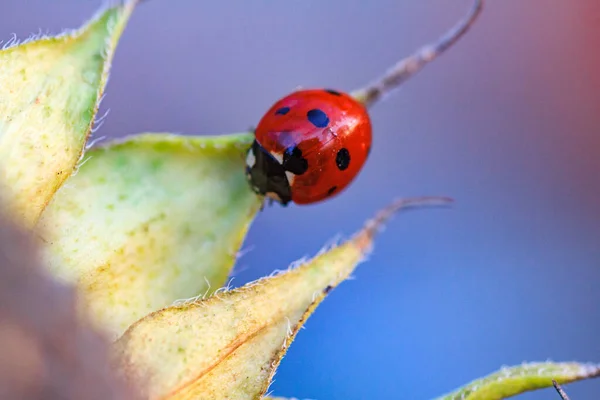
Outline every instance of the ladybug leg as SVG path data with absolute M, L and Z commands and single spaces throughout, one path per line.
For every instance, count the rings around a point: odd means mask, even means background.
M 287 208 L 289 204 L 290 201 L 284 201 L 280 202 L 280 204 L 282 207 L 286 207 Z
M 265 211 L 264 210 L 266 202 L 266 200 L 264 197 L 260 207 L 259 212 Z

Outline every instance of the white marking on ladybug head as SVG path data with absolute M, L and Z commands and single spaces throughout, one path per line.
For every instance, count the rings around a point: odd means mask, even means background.
M 273 152 L 269 153 L 280 163 L 278 164 L 283 164 L 283 153 L 278 153 Z
M 287 178 L 288 182 L 289 185 L 292 186 L 296 175 L 289 171 L 285 171 L 285 174 Z
M 250 149 L 248 152 L 246 160 L 246 165 L 250 168 L 254 167 L 254 166 L 256 162 L 256 157 L 255 157 L 253 149 Z

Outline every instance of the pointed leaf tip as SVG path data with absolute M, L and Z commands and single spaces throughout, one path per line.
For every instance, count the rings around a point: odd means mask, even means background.
M 90 22 L 78 30 L 53 37 L 43 37 L 4 49 L 0 51 L 0 136 L 0 187 L 9 194 L 8 198 L 14 211 L 27 226 L 33 226 L 50 198 L 72 172 L 80 159 L 102 96 L 116 45 L 136 3 L 132 1 L 103 10 Z
M 428 206 L 447 206 L 454 202 L 454 199 L 446 196 L 422 196 L 424 197 L 402 198 L 397 200 L 378 212 L 376 216 L 365 224 L 363 230 L 358 232 L 353 239 L 356 246 L 363 249 L 364 252 L 369 251 L 375 236 L 387 221 L 396 213 L 401 210 L 407 210 L 411 208 L 418 208 Z
M 511 367 L 504 367 L 500 370 L 486 377 L 476 380 L 449 394 L 440 397 L 435 400 L 500 400 L 515 396 L 532 390 L 553 387 L 553 380 L 561 384 L 569 383 L 591 378 L 600 377 L 600 364 L 569 362 L 558 363 L 550 362 L 533 362 Z
M 145 396 L 150 399 L 210 399 L 217 398 L 240 399 L 258 398 L 266 393 L 276 369 L 298 331 L 322 300 L 341 282 L 349 276 L 371 248 L 374 233 L 395 212 L 412 206 L 447 204 L 450 199 L 427 197 L 398 201 L 382 211 L 355 237 L 295 267 L 233 290 L 216 293 L 210 298 L 169 307 L 156 312 L 140 320 L 127 330 L 114 346 L 117 368 L 133 382 L 147 382 Z

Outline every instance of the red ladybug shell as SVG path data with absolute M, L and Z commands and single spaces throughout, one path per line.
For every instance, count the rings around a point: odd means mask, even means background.
M 315 203 L 340 193 L 351 183 L 361 170 L 368 156 L 372 140 L 372 129 L 370 119 L 365 107 L 348 94 L 326 89 L 311 89 L 297 91 L 277 101 L 266 113 L 257 125 L 255 135 L 255 143 L 248 156 L 248 178 L 255 191 L 286 204 L 290 200 L 298 204 Z M 273 158 L 269 162 L 266 155 L 262 161 L 258 159 L 265 153 Z M 286 182 L 282 182 L 284 173 Z M 287 182 L 289 190 L 284 186 Z

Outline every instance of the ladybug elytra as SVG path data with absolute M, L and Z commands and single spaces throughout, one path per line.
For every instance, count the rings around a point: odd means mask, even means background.
M 294 92 L 276 102 L 266 113 L 260 121 L 255 130 L 255 139 L 247 154 L 246 165 L 246 174 L 252 188 L 256 193 L 286 205 L 291 201 L 297 204 L 306 204 L 315 203 L 338 194 L 346 188 L 358 174 L 366 161 L 371 147 L 372 131 L 370 119 L 365 106 L 348 94 L 328 89 L 308 89 Z

